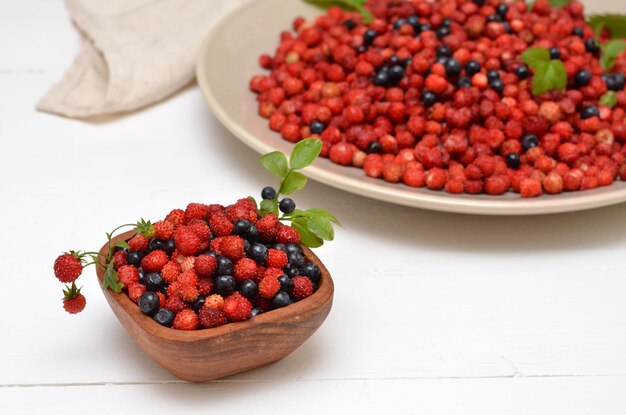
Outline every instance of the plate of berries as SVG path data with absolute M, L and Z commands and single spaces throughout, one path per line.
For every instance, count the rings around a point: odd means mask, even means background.
M 402 205 L 449 212 L 496 215 L 532 215 L 582 210 L 626 202 L 626 68 L 625 17 L 617 14 L 591 14 L 578 0 L 553 2 L 539 0 L 529 6 L 523 1 L 470 0 L 444 1 L 349 0 L 331 3 L 345 6 L 322 9 L 316 6 L 330 3 L 317 0 L 253 0 L 223 19 L 208 36 L 201 49 L 197 67 L 197 79 L 212 112 L 236 137 L 260 153 L 276 150 L 285 152 L 302 139 L 313 137 L 322 140 L 321 158 L 305 170 L 310 178 L 349 192 Z M 603 4 L 594 1 L 595 11 Z

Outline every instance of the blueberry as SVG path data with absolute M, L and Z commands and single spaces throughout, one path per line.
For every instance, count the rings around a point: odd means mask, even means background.
M 441 24 L 444 27 L 450 27 L 450 26 L 452 23 L 452 19 L 448 18 L 447 18 L 443 20 Z
M 292 292 L 294 285 L 294 284 L 291 280 L 287 275 L 282 275 L 278 277 L 278 281 L 280 282 L 281 286 L 280 290 L 290 293 Z
M 500 94 L 503 92 L 505 86 L 502 80 L 498 79 L 494 79 L 490 84 L 491 89 L 492 89 Z
M 513 169 L 519 169 L 520 165 L 521 164 L 519 155 L 515 153 L 508 153 L 505 158 L 505 159 L 507 166 Z
M 141 263 L 142 256 L 141 255 L 138 251 L 132 251 L 127 254 L 127 263 L 136 267 L 139 267 Z
M 233 265 L 232 261 L 228 258 L 221 256 L 218 258 L 216 272 L 219 275 L 231 275 L 233 270 Z
M 252 280 L 250 279 L 246 279 L 240 283 L 239 290 L 241 294 L 242 295 L 246 298 L 250 300 L 252 300 L 258 293 L 258 287 L 256 283 Z
M 597 43 L 594 38 L 589 38 L 585 41 L 585 45 L 586 51 L 595 55 L 599 53 L 600 49 Z
M 290 265 L 294 265 L 298 267 L 301 267 L 305 265 L 306 261 L 304 255 L 300 253 L 296 252 L 295 252 L 288 255 L 288 260 Z
M 301 269 L 298 267 L 294 265 L 289 265 L 283 269 L 286 275 L 290 278 L 293 278 L 297 276 L 301 275 Z
M 279 206 L 280 211 L 286 214 L 293 212 L 295 210 L 296 206 L 295 202 L 290 198 L 285 198 L 280 201 Z
M 301 271 L 301 275 L 303 275 L 307 277 L 314 283 L 318 283 L 321 275 L 321 272 L 318 266 L 310 262 L 303 267 Z
M 158 296 L 155 292 L 149 292 L 151 291 L 143 293 L 138 301 L 138 305 L 141 311 L 145 314 L 149 315 L 153 315 L 159 310 L 160 300 Z
M 260 234 L 258 229 L 255 225 L 251 225 L 247 232 L 243 237 L 245 239 L 252 243 L 256 242 L 260 237 Z
M 146 273 L 144 269 L 143 268 L 139 268 L 138 270 L 139 276 L 139 283 L 146 285 Z
M 382 152 L 382 145 L 377 141 L 371 141 L 368 145 L 366 149 L 366 153 L 370 154 L 374 153 L 378 153 Z
M 572 30 L 572 34 L 577 36 L 581 38 L 585 37 L 584 36 L 584 29 L 581 27 L 576 27 Z
M 204 254 L 214 257 L 217 261 L 218 259 L 219 261 L 220 255 L 215 252 L 211 251 L 206 251 Z
M 446 36 L 450 35 L 451 31 L 449 27 L 444 27 L 442 26 L 435 31 L 438 38 L 441 39 L 445 38 Z
M 483 6 L 485 2 L 485 0 L 473 0 L 474 3 L 479 6 Z
M 407 23 L 405 19 L 399 18 L 394 22 L 393 27 L 395 30 L 399 30 L 403 25 Z
M 291 303 L 291 299 L 288 293 L 287 293 L 283 291 L 279 291 L 271 300 L 271 305 L 273 309 L 285 307 Z
M 233 235 L 243 236 L 247 233 L 251 226 L 250 222 L 244 219 L 245 220 L 237 220 L 234 224 L 232 232 Z
M 403 68 L 402 66 L 398 64 L 393 66 L 389 68 L 388 74 L 390 82 L 395 83 L 399 81 L 403 78 L 405 73 Z
M 325 124 L 317 120 L 315 120 L 309 125 L 311 133 L 316 134 L 320 134 L 324 131 L 326 127 Z
M 262 310 L 258 308 L 253 308 L 251 311 L 251 312 L 250 316 L 253 317 L 258 316 L 256 315 L 262 314 Z
M 500 22 L 502 21 L 502 17 L 501 16 L 496 14 L 492 14 L 492 15 L 487 16 L 486 22 L 488 23 L 495 22 Z
M 585 70 L 580 70 L 582 71 L 577 72 L 575 76 L 575 82 L 577 86 L 587 86 L 591 80 L 592 76 L 589 72 Z
M 175 316 L 173 311 L 170 310 L 166 308 L 161 308 L 154 314 L 153 318 L 156 322 L 166 327 L 171 327 Z
M 445 66 L 445 65 L 448 61 L 450 59 L 449 57 L 441 56 L 439 58 L 438 56 L 435 62 L 435 63 L 439 63 Z
M 246 252 L 250 249 L 251 245 L 249 241 L 245 239 L 243 239 L 244 243 L 244 252 Z
M 160 273 L 156 272 L 152 272 L 147 274 L 145 278 L 146 282 L 146 287 L 148 291 L 160 291 L 164 286 L 164 281 Z
M 129 253 L 129 249 L 127 248 L 122 247 L 118 246 L 115 246 L 114 249 L 114 253 L 121 251 L 127 254 Z
M 367 51 L 367 47 L 363 45 L 361 45 L 356 49 L 358 54 L 362 54 L 366 52 Z
M 432 25 L 428 23 L 424 23 L 420 25 L 420 27 L 419 32 L 430 31 L 432 30 Z
M 200 295 L 197 300 L 193 303 L 192 307 L 194 311 L 199 312 L 199 310 L 203 307 L 206 297 L 205 295 Z
M 175 241 L 172 239 L 166 241 L 164 250 L 168 256 L 169 255 L 170 255 L 174 252 L 175 248 Z
M 151 240 L 149 246 L 151 251 L 152 250 L 164 250 L 166 243 L 167 242 L 161 239 L 156 239 L 156 238 Z
M 626 85 L 626 78 L 624 74 L 622 73 L 617 73 L 613 75 L 613 77 L 617 83 L 616 88 L 617 86 L 617 90 L 623 90 Z
M 450 58 L 445 65 L 446 74 L 450 77 L 454 77 L 458 76 L 461 72 L 463 68 L 461 63 L 457 60 L 453 58 Z
M 393 55 L 389 58 L 388 62 L 392 65 L 396 65 L 401 63 L 401 59 L 396 55 Z
M 452 56 L 452 51 L 449 46 L 444 45 L 437 47 L 437 57 L 448 57 L 448 58 Z
M 581 114 L 581 118 L 583 119 L 587 119 L 595 116 L 599 116 L 599 110 L 597 106 L 587 106 L 582 109 Z
M 234 277 L 230 275 L 220 275 L 214 278 L 214 288 L 217 293 L 223 296 L 227 296 L 233 293 L 236 287 L 236 281 Z
M 561 52 L 559 48 L 555 47 L 551 47 L 549 50 L 550 55 L 550 59 L 554 59 L 553 60 L 562 58 L 561 57 Z
M 505 29 L 506 33 L 512 33 L 512 31 L 511 26 L 509 22 L 505 21 L 504 23 L 503 21 L 503 25 Z
M 268 255 L 268 249 L 265 245 L 258 243 L 254 243 L 250 249 L 249 257 L 256 261 L 258 263 L 263 264 L 266 262 Z
M 515 68 L 514 72 L 518 79 L 519 81 L 524 80 L 528 78 L 530 74 L 529 68 L 524 65 L 522 65 Z
M 615 74 L 613 75 L 609 75 L 605 81 L 608 89 L 611 91 L 619 91 L 624 88 L 624 75 L 622 74 Z
M 287 255 L 297 252 L 301 254 L 303 253 L 303 251 L 300 245 L 296 243 L 289 243 L 286 245 L 287 249 Z
M 509 9 L 508 5 L 505 3 L 500 3 L 496 8 L 496 13 L 501 16 L 504 17 L 507 13 Z
M 437 95 L 431 92 L 431 91 L 426 90 L 422 93 L 421 98 L 425 107 L 428 108 L 434 105 L 437 101 Z
M 539 145 L 539 140 L 537 136 L 532 134 L 527 134 L 522 137 L 522 145 L 525 150 L 527 150 L 531 148 L 536 147 Z
M 263 189 L 261 193 L 262 199 L 274 199 L 276 196 L 276 191 L 273 187 L 269 186 L 268 186 L 264 188 Z
M 419 17 L 416 15 L 411 15 L 406 19 L 406 23 L 412 26 L 416 34 L 418 34 L 421 30 L 421 26 L 419 21 Z
M 377 36 L 378 35 L 376 31 L 372 29 L 369 29 L 364 33 L 363 38 L 364 45 L 368 45 L 372 44 L 374 40 Z
M 488 71 L 487 75 L 489 82 L 493 82 L 495 80 L 499 80 L 500 78 L 500 74 L 498 70 L 495 69 L 493 70 Z
M 287 246 L 283 243 L 277 243 L 273 245 L 273 249 L 282 251 L 286 253 L 287 253 Z
M 353 30 L 357 25 L 354 21 L 350 20 L 346 20 L 341 23 L 349 30 Z
M 381 86 L 384 87 L 388 85 L 390 81 L 388 72 L 386 71 L 378 71 L 372 80 L 372 83 L 377 86 Z
M 460 88 L 467 88 L 472 87 L 472 82 L 470 78 L 466 77 L 461 77 L 457 82 L 457 87 Z
M 472 76 L 481 71 L 481 66 L 479 62 L 473 60 L 469 60 L 465 66 L 466 71 L 467 75 Z

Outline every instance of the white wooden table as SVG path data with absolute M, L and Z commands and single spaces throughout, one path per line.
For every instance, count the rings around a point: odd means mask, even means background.
M 33 105 L 49 86 L 60 78 L 79 47 L 79 38 L 68 20 L 61 0 L 0 1 L 0 414 L 130 413 L 249 414 L 337 413 L 502 414 L 625 414 L 626 399 L 626 205 L 573 214 L 520 218 L 478 217 L 436 213 L 395 206 L 344 193 L 313 182 L 298 197 L 299 206 L 320 206 L 335 212 L 347 229 L 339 231 L 335 242 L 317 251 L 336 279 L 335 305 L 325 325 L 298 350 L 277 364 L 207 384 L 187 384 L 170 376 L 135 346 L 110 311 L 98 287 L 93 268 L 81 279 L 89 303 L 84 313 L 69 317 L 61 307 L 61 286 L 52 274 L 52 262 L 62 250 L 99 248 L 106 230 L 141 217 L 157 219 L 191 201 L 228 203 L 274 182 L 257 164 L 258 156 L 225 131 L 210 113 L 197 87 L 190 87 L 168 101 L 132 115 L 95 123 L 74 121 L 36 112 Z

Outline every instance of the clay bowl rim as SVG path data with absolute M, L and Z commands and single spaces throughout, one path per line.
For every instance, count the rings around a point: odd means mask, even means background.
M 102 290 L 119 304 L 124 311 L 144 330 L 151 335 L 167 341 L 183 343 L 203 341 L 220 337 L 227 334 L 248 330 L 271 323 L 277 323 L 284 319 L 299 315 L 305 314 L 321 307 L 333 298 L 334 284 L 329 272 L 316 255 L 307 247 L 301 246 L 307 259 L 315 264 L 320 268 L 321 274 L 319 286 L 311 296 L 282 308 L 269 311 L 258 315 L 246 321 L 229 323 L 219 327 L 189 331 L 183 331 L 165 327 L 157 323 L 149 316 L 142 313 L 137 305 L 123 292 L 118 293 L 102 287 L 104 271 L 102 267 L 96 266 L 97 277 Z M 112 238 L 111 246 L 120 241 L 126 241 L 137 233 L 134 231 L 128 231 Z M 108 243 L 105 243 L 99 252 L 105 257 L 108 253 Z

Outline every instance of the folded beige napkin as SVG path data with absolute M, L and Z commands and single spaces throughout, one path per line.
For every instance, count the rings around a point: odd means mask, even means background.
M 60 83 L 53 86 L 36 106 L 40 110 L 65 116 L 79 118 L 134 110 L 158 101 L 177 91 L 194 79 L 196 58 L 203 39 L 217 20 L 226 13 L 248 0 L 66 0 L 71 18 L 84 37 L 82 49 Z

